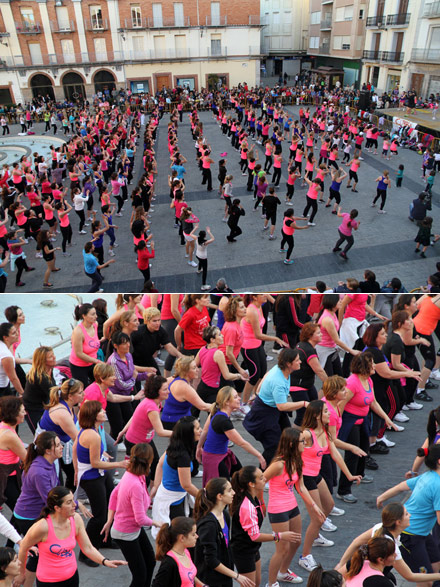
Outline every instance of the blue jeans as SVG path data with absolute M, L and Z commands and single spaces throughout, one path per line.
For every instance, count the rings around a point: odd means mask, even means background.
M 103 279 L 98 270 L 97 270 L 92 274 L 90 274 L 86 272 L 85 273 L 91 280 L 92 278 L 92 284 L 89 290 L 88 289 L 88 293 L 94 293 L 98 291 L 102 283 Z

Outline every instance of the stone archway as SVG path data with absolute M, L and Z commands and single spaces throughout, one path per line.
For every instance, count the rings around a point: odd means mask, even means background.
M 37 74 L 32 77 L 30 81 L 30 85 L 32 92 L 33 97 L 39 97 L 37 96 L 46 97 L 48 94 L 53 101 L 55 98 L 53 84 L 52 80 L 47 76 L 43 74 Z

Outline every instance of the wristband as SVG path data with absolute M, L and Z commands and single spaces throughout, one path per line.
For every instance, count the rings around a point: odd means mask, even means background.
M 102 566 L 107 566 L 103 563 L 105 563 L 105 561 L 109 560 L 109 559 L 105 557 L 101 562 Z
M 235 578 L 237 581 L 239 578 L 239 574 L 237 571 L 237 574 Z
M 131 395 L 131 401 L 134 401 L 134 395 Z

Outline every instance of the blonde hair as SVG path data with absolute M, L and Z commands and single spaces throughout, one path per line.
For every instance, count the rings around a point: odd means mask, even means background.
M 189 372 L 191 364 L 195 359 L 195 357 L 193 356 L 184 356 L 177 359 L 174 370 L 175 372 L 175 377 L 181 377 L 185 375 Z
M 115 371 L 114 366 L 107 363 L 101 363 L 96 364 L 93 369 L 93 375 L 95 380 L 99 385 L 103 380 L 107 378 L 115 375 Z
M 336 398 L 338 392 L 344 389 L 346 385 L 346 380 L 342 377 L 338 375 L 333 375 L 326 380 L 323 384 L 322 388 L 323 392 L 325 398 L 331 401 Z
M 154 318 L 158 316 L 161 317 L 161 313 L 159 309 L 155 307 L 151 306 L 150 306 L 143 311 L 143 318 L 145 323 L 148 322 Z
M 217 412 L 222 411 L 226 403 L 232 398 L 232 394 L 236 391 L 234 387 L 230 386 L 224 386 L 218 391 L 214 405 L 211 411 L 211 417 L 213 417 Z
M 52 347 L 46 346 L 41 346 L 36 348 L 33 354 L 32 361 L 32 365 L 27 375 L 27 380 L 32 384 L 43 379 L 44 376 L 47 376 L 46 369 L 46 363 L 48 354 L 53 351 Z
M 67 401 L 70 395 L 72 395 L 84 389 L 83 383 L 79 380 L 71 378 L 64 381 L 61 386 L 55 386 L 50 389 L 49 403 L 45 405 L 45 409 L 49 409 L 58 405 L 61 400 Z

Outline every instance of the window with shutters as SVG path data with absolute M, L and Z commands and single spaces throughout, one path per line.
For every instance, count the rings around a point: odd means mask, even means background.
M 143 26 L 142 25 L 142 19 L 141 6 L 139 5 L 131 5 L 131 13 L 132 25 L 134 28 Z
M 221 35 L 217 34 L 213 34 L 212 36 L 211 34 L 211 55 L 221 55 Z
M 29 52 L 31 57 L 32 64 L 35 65 L 42 65 L 43 63 L 41 48 L 39 43 L 28 43 Z
M 91 19 L 92 29 L 95 30 L 103 29 L 103 18 L 101 6 L 90 6 L 90 15 Z
M 211 2 L 211 25 L 216 26 L 220 25 L 220 2 Z
M 160 3 L 154 3 L 152 4 L 153 14 L 153 26 L 156 27 L 162 27 L 163 25 L 162 8 L 162 4 Z
M 174 3 L 174 12 L 175 26 L 184 26 L 184 10 L 183 3 L 181 2 L 178 2 Z
M 107 60 L 106 39 L 104 38 L 95 38 L 94 40 L 94 44 L 95 56 L 98 61 L 105 61 Z
M 60 6 L 62 7 L 56 7 L 56 13 L 59 30 L 70 30 L 70 25 L 68 13 L 68 8 L 64 6 Z
M 65 63 L 74 63 L 75 61 L 75 56 L 74 49 L 73 40 L 69 39 L 62 39 L 61 42 L 61 46 L 63 57 Z

